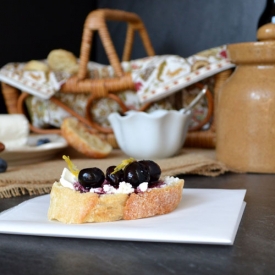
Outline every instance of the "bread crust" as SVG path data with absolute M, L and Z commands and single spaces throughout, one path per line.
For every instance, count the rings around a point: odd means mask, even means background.
M 181 201 L 183 188 L 184 184 L 184 180 L 180 180 L 170 185 L 164 187 L 148 189 L 146 192 L 126 194 L 101 194 L 101 195 L 89 192 L 83 193 L 64 187 L 59 182 L 55 182 L 52 187 L 50 205 L 48 212 L 48 220 L 57 220 L 65 223 L 72 224 L 115 221 L 124 219 L 129 220 L 144 218 L 169 213 L 175 209 Z
M 63 120 L 61 127 L 61 131 L 62 135 L 67 141 L 69 145 L 70 145 L 78 151 L 87 156 L 93 158 L 103 158 L 110 154 L 112 150 L 112 146 L 107 142 L 101 139 L 98 135 L 90 133 L 84 124 L 79 121 L 75 118 L 69 117 Z
M 129 197 L 125 205 L 123 219 L 128 220 L 137 219 L 159 215 L 165 214 L 173 211 L 178 205 L 182 197 L 183 179 L 179 184 L 171 185 L 162 188 L 158 188 L 150 189 L 146 192 L 142 193 L 132 193 Z

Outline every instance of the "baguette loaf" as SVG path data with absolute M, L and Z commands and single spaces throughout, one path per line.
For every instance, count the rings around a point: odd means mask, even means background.
M 50 206 L 48 212 L 48 220 L 57 220 L 66 223 L 73 223 L 78 224 L 82 223 L 103 222 L 122 220 L 131 220 L 155 216 L 169 213 L 175 209 L 181 200 L 184 180 L 176 179 L 170 184 L 163 187 L 151 188 L 144 192 L 133 193 L 129 194 L 118 193 L 112 194 L 98 194 L 90 192 L 84 193 L 62 186 L 59 182 L 55 182 L 52 188 Z

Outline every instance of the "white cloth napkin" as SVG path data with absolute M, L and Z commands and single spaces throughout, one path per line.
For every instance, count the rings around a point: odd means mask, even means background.
M 0 142 L 1 142 L 5 145 L 5 149 L 8 150 L 19 148 L 27 144 L 27 140 L 29 135 L 29 124 L 27 119 L 24 115 L 20 114 L 2 114 L 4 115 L 0 115 Z

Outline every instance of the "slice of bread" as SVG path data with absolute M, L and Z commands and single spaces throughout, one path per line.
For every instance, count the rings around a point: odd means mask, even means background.
M 103 158 L 109 155 L 112 150 L 112 146 L 108 142 L 103 140 L 96 134 L 90 133 L 88 129 L 84 124 L 73 117 L 68 117 L 63 120 L 61 127 L 61 132 L 63 137 L 67 140 L 68 144 L 78 151 L 87 156 L 93 158 Z
M 158 188 L 151 188 L 144 192 L 127 194 L 98 194 L 89 192 L 83 193 L 62 186 L 59 182 L 55 182 L 52 187 L 50 205 L 48 212 L 48 220 L 57 220 L 66 223 L 80 223 L 103 222 L 122 220 L 131 220 L 155 216 L 169 213 L 175 209 L 176 209 L 182 198 L 182 192 L 184 184 L 184 180 L 177 180 L 171 184 Z

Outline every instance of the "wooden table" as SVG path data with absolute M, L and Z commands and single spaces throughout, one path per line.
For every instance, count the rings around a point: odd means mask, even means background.
M 52 274 L 82 274 L 169 274 L 235 274 L 274 274 L 275 270 L 275 175 L 259 174 L 233 174 L 229 173 L 214 178 L 201 176 L 184 176 L 186 183 L 185 188 L 207 188 L 236 189 L 247 189 L 245 200 L 247 205 L 233 246 L 206 245 L 120 241 L 112 241 L 79 239 L 10 235 L 0 234 L 0 275 L 21 274 Z M 30 198 L 28 195 L 9 199 L 0 199 L 0 212 Z

